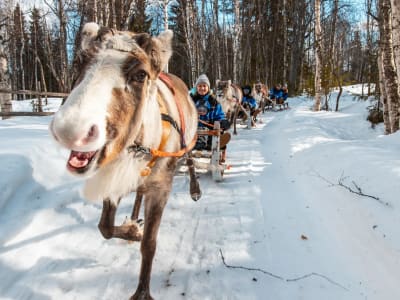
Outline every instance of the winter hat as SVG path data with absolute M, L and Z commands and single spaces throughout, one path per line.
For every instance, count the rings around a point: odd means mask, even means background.
M 202 83 L 203 83 L 207 84 L 210 89 L 210 82 L 208 78 L 205 74 L 203 74 L 199 76 L 197 80 L 195 85 L 197 86 Z

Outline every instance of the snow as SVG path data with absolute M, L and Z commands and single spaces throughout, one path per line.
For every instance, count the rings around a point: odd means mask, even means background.
M 233 137 L 228 147 L 228 162 L 230 166 L 221 183 L 213 182 L 210 174 L 200 174 L 203 197 L 196 203 L 189 198 L 188 175 L 178 175 L 162 220 L 152 275 L 151 289 L 154 299 L 308 299 L 400 299 L 400 217 L 400 184 L 400 133 L 383 136 L 383 124 L 372 128 L 366 120 L 368 101 L 359 101 L 351 93 L 360 86 L 345 88 L 339 112 L 311 112 L 313 100 L 304 96 L 289 99 L 291 109 L 261 114 L 262 123 L 252 130 L 240 129 L 238 135 Z M 136 288 L 140 263 L 139 244 L 116 240 L 104 240 L 97 229 L 102 203 L 88 202 L 81 197 L 82 180 L 67 174 L 65 166 L 68 153 L 53 141 L 48 132 L 49 117 L 17 117 L 0 121 L 0 299 L 36 300 L 53 299 L 128 299 Z M 134 194 L 122 200 L 116 222 L 121 223 L 131 212 Z M 357 190 L 357 186 L 366 194 L 380 199 L 357 195 L 347 190 L 344 186 Z

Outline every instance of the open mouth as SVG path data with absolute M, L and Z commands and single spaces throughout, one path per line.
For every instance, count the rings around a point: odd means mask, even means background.
M 94 160 L 94 158 L 98 152 L 98 151 L 81 152 L 72 150 L 70 156 L 68 160 L 67 165 L 68 170 L 74 173 L 83 173 L 88 170 L 91 164 Z

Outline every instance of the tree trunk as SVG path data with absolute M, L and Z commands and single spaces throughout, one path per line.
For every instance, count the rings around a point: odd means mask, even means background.
M 233 41 L 233 82 L 236 83 L 238 82 L 238 77 L 239 63 L 241 60 L 241 53 L 239 48 L 240 44 L 241 25 L 240 18 L 240 1 L 238 0 L 234 0 L 234 13 L 235 17 Z
M 398 80 L 400 77 L 400 1 L 398 0 L 391 0 L 392 18 L 392 29 L 393 41 L 392 39 L 393 45 L 393 49 L 394 53 L 395 65 L 397 70 L 397 74 Z
M 213 5 L 213 17 L 214 25 L 213 23 L 214 31 L 215 52 L 215 69 L 216 79 L 221 79 L 221 68 L 220 55 L 221 43 L 220 39 L 219 20 L 219 12 L 218 8 L 219 8 L 218 4 L 218 0 L 214 0 Z
M 194 21 L 196 17 L 195 12 L 192 7 L 190 1 L 186 1 L 186 6 L 184 10 L 184 18 L 185 22 L 184 29 L 185 37 L 184 37 L 187 49 L 187 52 L 189 60 L 190 76 L 190 81 L 192 87 L 195 82 L 197 74 L 196 65 L 196 61 L 195 46 L 194 41 L 196 40 L 195 38 Z
M 164 29 L 166 32 L 169 28 L 168 19 L 168 10 L 169 0 L 164 0 L 163 5 L 164 5 L 163 8 Z M 164 72 L 168 73 L 169 69 L 168 62 L 167 62 L 164 68 Z
M 25 78 L 25 66 L 24 62 L 25 46 L 25 31 L 23 27 L 22 13 L 21 12 L 20 17 L 21 18 L 19 24 L 22 27 L 19 29 L 21 33 L 21 48 L 19 53 L 20 55 L 19 59 L 20 69 L 21 87 L 22 89 L 26 89 Z M 23 97 L 24 101 L 26 98 L 26 97 L 24 94 Z
M 386 92 L 385 83 L 384 84 L 383 63 L 382 52 L 383 51 L 379 50 L 378 57 L 378 61 L 379 79 L 380 99 L 383 109 L 384 129 L 384 133 L 387 134 L 385 135 L 390 134 L 391 130 L 390 123 L 389 114 L 389 110 Z
M 287 18 L 287 1 L 283 0 L 282 9 L 282 17 L 283 43 L 283 50 L 282 48 L 283 54 L 283 69 L 282 80 L 283 84 L 287 84 L 287 71 L 288 67 L 287 52 L 288 51 L 287 34 L 288 25 Z
M 391 21 L 390 4 L 389 0 L 380 0 L 379 8 L 380 10 L 380 46 L 382 53 L 383 74 L 384 76 L 385 88 L 388 101 L 389 115 L 391 133 L 396 132 L 399 128 L 400 115 L 399 110 L 399 103 L 400 99 L 399 92 L 398 80 L 395 66 L 393 49 Z
M 0 49 L 0 88 L 10 89 L 8 74 L 7 73 L 8 67 L 6 55 L 2 52 L 2 49 Z M 11 112 L 12 110 L 11 94 L 9 93 L 0 93 L 0 111 L 3 112 Z M 3 119 L 5 118 L 4 116 Z
M 315 53 L 315 94 L 314 111 L 320 111 L 321 105 L 322 86 L 321 82 L 322 76 L 322 36 L 321 27 L 320 12 L 321 4 L 320 0 L 315 0 L 315 47 L 314 45 Z

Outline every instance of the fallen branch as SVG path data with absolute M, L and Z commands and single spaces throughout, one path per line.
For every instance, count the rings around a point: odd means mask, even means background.
M 332 284 L 337 286 L 347 291 L 349 291 L 347 288 L 338 283 L 326 276 L 315 272 L 313 272 L 299 277 L 290 279 L 286 279 L 287 282 L 292 282 L 301 280 L 312 276 L 316 276 L 322 278 L 326 280 Z
M 391 205 L 387 202 L 382 201 L 379 197 L 373 196 L 374 195 L 365 194 L 359 186 L 353 180 L 352 182 L 355 188 L 355 189 L 343 183 L 344 181 L 347 177 L 344 177 L 344 173 L 342 171 L 342 175 L 339 179 L 337 184 L 333 183 L 324 177 L 322 176 L 317 172 L 315 172 L 319 178 L 320 178 L 331 185 L 332 186 L 338 186 L 342 187 L 346 189 L 350 192 L 356 194 L 360 196 L 367 197 L 373 199 L 386 206 L 390 206 Z
M 349 290 L 345 287 L 326 276 L 318 273 L 314 272 L 298 277 L 294 278 L 286 279 L 278 275 L 276 275 L 268 271 L 258 268 L 251 268 L 242 266 L 238 266 L 230 265 L 226 263 L 225 258 L 221 249 L 220 248 L 220 253 L 223 264 L 228 268 L 236 269 L 240 269 L 260 272 L 275 278 L 278 279 L 283 280 L 287 282 L 293 282 L 302 280 L 312 276 L 314 276 L 322 278 L 326 280 L 332 284 L 337 286 L 347 291 Z
M 226 267 L 236 269 L 242 269 L 252 271 L 256 271 L 261 272 L 277 279 L 284 280 L 285 280 L 283 277 L 279 276 L 267 271 L 257 268 L 250 268 L 241 266 L 237 266 L 229 265 L 225 262 L 225 258 L 224 257 L 221 249 L 220 248 L 220 252 L 223 263 Z

